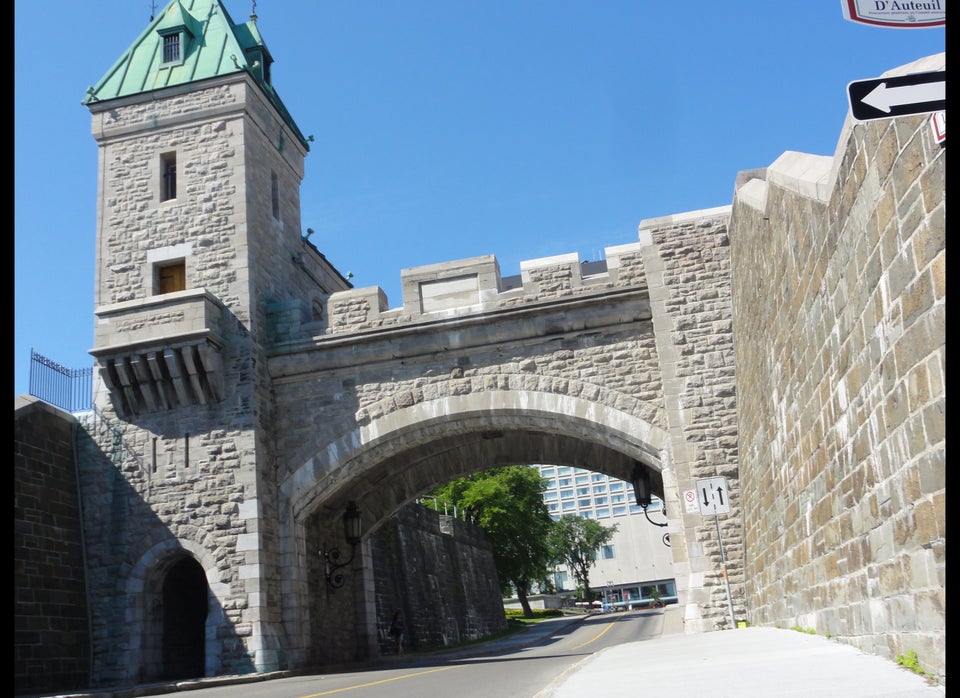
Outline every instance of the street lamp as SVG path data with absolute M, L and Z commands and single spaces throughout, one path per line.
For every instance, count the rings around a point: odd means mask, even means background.
M 668 522 L 660 523 L 652 521 L 649 516 L 647 510 L 652 501 L 650 478 L 649 472 L 639 461 L 635 461 L 631 477 L 637 503 L 642 509 L 649 523 L 659 527 L 666 527 Z M 664 516 L 665 514 L 665 504 L 664 506 Z
M 650 485 L 650 477 L 645 467 L 638 461 L 634 461 L 634 466 L 631 477 L 637 503 L 645 511 L 652 501 Z
M 357 545 L 361 542 L 362 528 L 361 514 L 354 501 L 349 501 L 343 516 L 344 533 L 346 540 L 351 546 L 350 558 L 344 563 L 337 563 L 341 554 L 338 546 L 328 550 L 325 543 L 319 553 L 325 562 L 325 578 L 328 589 L 332 591 L 343 586 L 345 580 L 343 574 L 339 570 L 349 565 L 354 559 Z

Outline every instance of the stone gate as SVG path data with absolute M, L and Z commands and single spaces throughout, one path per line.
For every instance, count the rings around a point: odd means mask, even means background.
M 642 223 L 638 238 L 607 249 L 603 260 L 580 261 L 574 253 L 523 262 L 519 274 L 503 277 L 495 257 L 487 256 L 404 270 L 402 306 L 391 308 L 379 287 L 354 289 L 300 230 L 299 186 L 309 145 L 269 82 L 270 56 L 253 19 L 237 25 L 217 0 L 197 0 L 189 8 L 172 1 L 87 96 L 100 162 L 95 355 L 99 369 L 95 412 L 84 419 L 81 478 L 92 606 L 94 681 L 102 684 L 161 679 L 168 670 L 172 583 L 191 599 L 208 598 L 184 642 L 200 637 L 205 675 L 298 668 L 367 657 L 377 652 L 377 623 L 369 535 L 408 501 L 453 478 L 496 465 L 548 463 L 594 469 L 628 481 L 643 474 L 666 505 L 679 601 L 689 633 L 728 627 L 745 611 L 737 470 L 736 398 L 730 306 L 728 206 Z M 680 507 L 679 495 L 700 477 L 726 476 L 734 511 L 722 521 L 726 564 L 722 563 L 713 521 Z M 339 590 L 329 588 L 319 550 L 332 546 L 346 550 L 340 519 L 351 501 L 361 510 L 364 538 Z
M 161 679 L 170 667 L 171 606 L 189 611 L 178 644 L 202 648 L 204 675 L 273 671 L 368 657 L 378 651 L 371 536 L 406 502 L 453 477 L 511 462 L 569 464 L 628 480 L 645 473 L 666 506 L 677 589 L 687 633 L 727 628 L 742 617 L 756 624 L 808 627 L 889 658 L 916 649 L 924 670 L 945 677 L 945 152 L 921 116 L 845 125 L 834 157 L 786 153 L 768 168 L 739 174 L 733 205 L 642 221 L 637 235 L 592 261 L 565 254 L 523 262 L 518 273 L 503 276 L 493 255 L 402 270 L 402 300 L 392 309 L 380 288 L 355 288 L 301 232 L 299 189 L 309 145 L 270 83 L 271 58 L 254 20 L 237 25 L 217 0 L 170 2 L 86 96 L 99 160 L 95 313 L 96 411 L 78 417 L 77 460 L 95 686 Z M 363 535 L 339 590 L 326 585 L 321 549 L 348 550 L 340 520 L 350 502 L 360 509 Z M 680 501 L 699 479 L 726 478 L 731 514 L 706 518 Z M 943 54 L 904 69 L 943 70 Z

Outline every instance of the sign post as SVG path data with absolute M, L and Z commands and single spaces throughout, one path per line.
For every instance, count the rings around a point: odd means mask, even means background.
M 730 513 L 728 490 L 725 477 L 715 477 L 697 481 L 696 491 L 700 509 L 702 516 L 714 516 L 721 556 L 723 578 L 725 582 L 729 614 L 732 628 L 737 628 L 732 604 L 732 600 L 725 555 L 719 524 L 719 513 Z

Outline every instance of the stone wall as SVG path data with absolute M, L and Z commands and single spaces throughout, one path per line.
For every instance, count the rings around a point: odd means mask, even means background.
M 73 433 L 75 421 L 71 415 L 35 398 L 22 396 L 15 401 L 14 457 L 15 463 L 15 662 L 15 694 L 37 693 L 69 690 L 88 686 L 90 666 L 89 629 L 80 510 L 73 450 Z
M 845 124 L 834 158 L 786 152 L 764 171 L 744 173 L 739 180 L 731 220 L 733 315 L 739 390 L 740 460 L 749 621 L 758 625 L 801 626 L 891 659 L 914 649 L 924 670 L 945 677 L 945 149 L 934 140 L 928 115 Z M 944 53 L 891 72 L 916 72 L 943 69 Z
M 675 516 L 682 515 L 685 545 L 676 544 L 682 537 L 671 534 L 671 548 L 674 558 L 674 575 L 683 607 L 686 632 L 702 632 L 734 627 L 735 621 L 743 617 L 747 603 L 743 582 L 743 548 L 740 521 L 742 495 L 738 472 L 737 419 L 737 377 L 734 358 L 734 337 L 731 318 L 730 240 L 728 230 L 730 207 L 726 206 L 641 221 L 638 235 L 648 282 L 664 397 L 664 410 L 671 436 L 673 469 L 664 471 L 665 501 Z M 707 517 L 683 507 L 681 491 L 694 487 L 699 479 L 725 477 L 730 513 Z
M 440 515 L 420 504 L 408 504 L 370 537 L 376 592 L 378 643 L 381 654 L 391 655 L 395 650 L 388 631 L 394 610 L 400 610 L 407 623 L 406 648 L 416 650 L 439 648 L 485 637 L 506 629 L 506 623 L 499 584 L 490 544 L 482 529 L 450 516 Z

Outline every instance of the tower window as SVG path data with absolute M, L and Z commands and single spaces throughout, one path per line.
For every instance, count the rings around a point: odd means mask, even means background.
M 179 63 L 181 60 L 181 37 L 179 33 L 176 33 L 163 36 L 163 63 Z
M 166 201 L 175 199 L 177 194 L 177 176 L 176 153 L 172 152 L 161 155 L 161 192 L 160 201 Z
M 186 289 L 185 259 L 155 265 L 155 286 L 157 294 L 165 294 Z
M 274 219 L 279 220 L 280 218 L 279 191 L 279 183 L 277 174 L 273 171 L 271 174 L 271 198 L 272 214 Z

